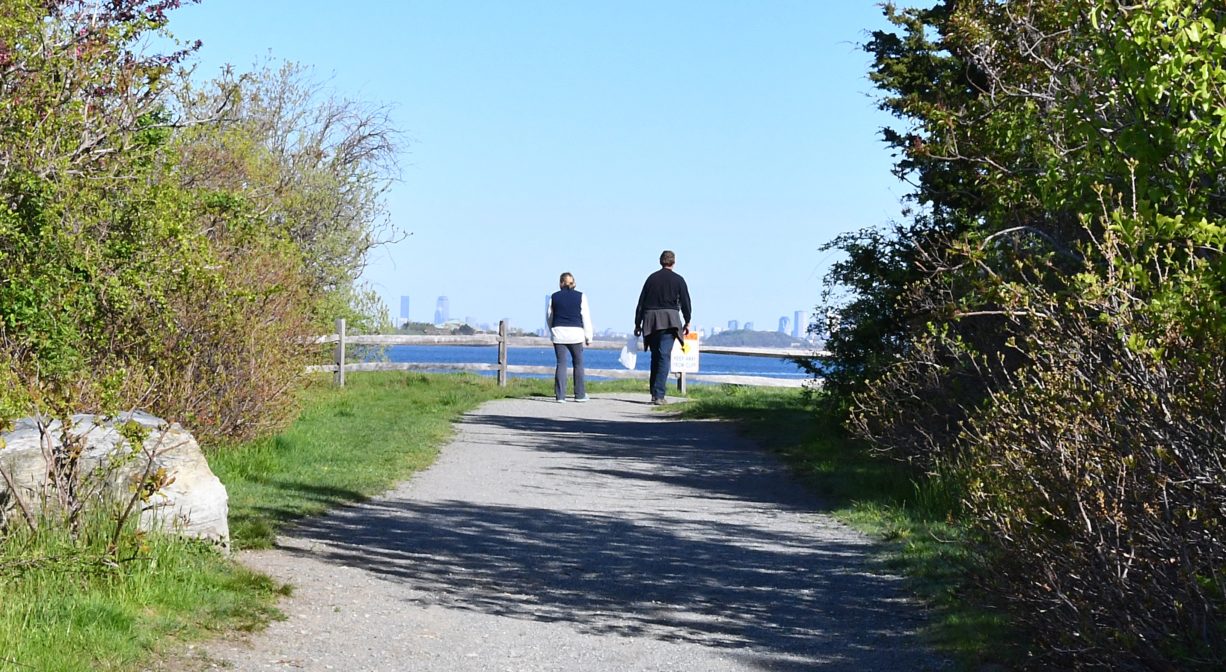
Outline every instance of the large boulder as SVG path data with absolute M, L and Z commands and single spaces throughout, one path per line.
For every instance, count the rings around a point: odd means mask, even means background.
M 83 476 L 80 493 L 97 501 L 126 502 L 133 496 L 134 488 L 153 460 L 152 473 L 164 468 L 167 482 L 143 502 L 139 502 L 139 528 L 146 530 L 157 530 L 213 541 L 226 551 L 229 547 L 227 491 L 211 470 L 196 440 L 178 424 L 170 424 L 148 413 L 134 412 L 112 418 L 90 415 L 72 416 L 72 434 L 83 438 L 79 472 Z M 0 436 L 0 518 L 12 525 L 21 514 L 15 493 L 28 510 L 36 511 L 41 507 L 48 475 L 47 460 L 53 446 L 44 445 L 45 440 L 58 442 L 62 434 L 60 424 L 55 421 L 44 434 L 33 418 L 17 421 L 12 431 Z M 149 433 L 141 446 L 132 446 L 117 428 L 130 421 L 138 423 Z

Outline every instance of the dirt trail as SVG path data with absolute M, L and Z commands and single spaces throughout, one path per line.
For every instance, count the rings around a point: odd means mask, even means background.
M 607 395 L 582 404 L 527 399 L 492 402 L 466 417 L 437 464 L 383 497 L 299 524 L 274 550 L 244 554 L 244 563 L 295 585 L 297 593 L 282 605 L 289 618 L 244 641 L 216 642 L 205 648 L 218 668 L 245 670 L 339 670 L 440 672 L 515 671 L 670 671 L 930 670 L 948 667 L 917 640 L 923 610 L 905 596 L 899 581 L 873 566 L 870 541 L 821 513 L 819 502 L 795 482 L 775 459 L 740 437 L 724 422 L 684 421 L 656 412 L 641 395 Z

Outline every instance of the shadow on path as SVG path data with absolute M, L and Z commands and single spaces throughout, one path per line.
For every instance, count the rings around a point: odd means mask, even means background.
M 504 438 L 499 443 L 518 440 L 520 446 L 538 451 L 584 457 L 576 466 L 558 468 L 675 486 L 706 497 L 767 504 L 792 511 L 813 512 L 826 510 L 825 505 L 796 481 L 780 463 L 751 443 L 738 437 L 730 424 L 716 421 L 670 421 L 667 416 L 648 422 L 578 418 L 544 418 L 498 415 L 483 415 L 465 419 L 466 427 Z
M 528 451 L 543 482 L 565 489 L 566 506 L 556 506 L 543 494 L 527 500 L 484 498 L 457 490 L 446 496 L 420 497 L 411 487 L 399 494 L 296 524 L 292 535 L 325 543 L 283 550 L 360 568 L 411 587 L 411 603 L 542 622 L 564 622 L 580 633 L 652 638 L 721 648 L 755 668 L 788 671 L 832 666 L 841 669 L 917 669 L 919 612 L 902 598 L 897 580 L 870 572 L 865 541 L 816 514 L 821 504 L 789 477 L 781 466 L 738 437 L 723 423 L 645 419 L 539 418 L 491 414 L 466 417 L 461 438 L 491 460 L 505 451 Z M 618 507 L 581 504 L 584 487 L 624 496 Z M 470 488 L 495 488 L 503 484 L 480 482 Z M 881 667 L 882 661 L 897 658 L 898 666 Z
M 660 518 L 648 524 L 629 523 L 609 516 L 568 514 L 544 509 L 475 506 L 462 500 L 422 504 L 371 505 L 304 526 L 305 535 L 333 543 L 313 550 L 318 556 L 411 583 L 421 593 L 416 602 L 541 621 L 567 621 L 583 633 L 638 636 L 787 654 L 830 653 L 832 645 L 846 662 L 853 662 L 857 649 L 892 647 L 891 639 L 907 636 L 892 600 L 881 598 L 889 580 L 866 573 L 859 567 L 863 546 L 828 543 L 813 549 L 809 539 L 756 534 L 745 527 Z

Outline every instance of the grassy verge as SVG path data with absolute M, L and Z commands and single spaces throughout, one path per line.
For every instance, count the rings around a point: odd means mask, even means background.
M 800 390 L 724 387 L 692 387 L 691 400 L 681 411 L 687 417 L 732 419 L 763 445 L 781 454 L 826 502 L 832 514 L 856 528 L 885 541 L 884 559 L 891 569 L 908 577 L 915 591 L 936 609 L 937 617 L 929 633 L 935 644 L 970 670 L 986 664 L 1005 664 L 1017 654 L 1006 622 L 998 613 L 978 605 L 969 581 L 977 566 L 960 513 L 955 489 L 943 478 L 922 478 L 898 462 L 870 455 L 862 446 L 850 439 L 832 418 L 822 416 Z
M 276 615 L 273 605 L 281 590 L 271 580 L 243 569 L 202 544 L 165 538 L 133 538 L 135 546 L 121 550 L 118 562 L 103 561 L 106 534 L 92 535 L 98 541 L 82 546 L 55 532 L 16 532 L 0 545 L 0 670 L 85 672 L 145 669 L 145 663 L 175 641 L 199 639 L 221 627 L 231 630 L 257 627 Z

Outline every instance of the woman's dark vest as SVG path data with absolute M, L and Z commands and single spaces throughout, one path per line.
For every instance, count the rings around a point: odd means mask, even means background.
M 583 327 L 581 309 L 582 293 L 572 289 L 563 289 L 554 293 L 551 298 L 552 304 L 552 327 L 570 326 L 575 327 Z

